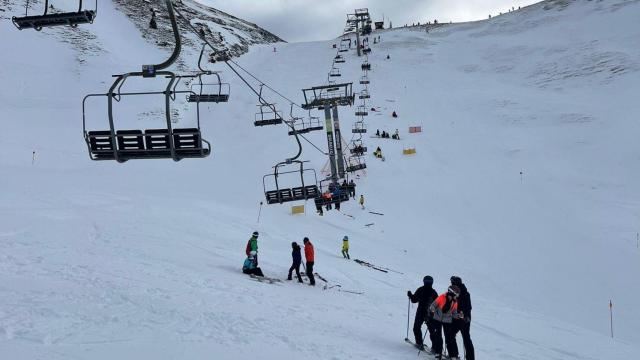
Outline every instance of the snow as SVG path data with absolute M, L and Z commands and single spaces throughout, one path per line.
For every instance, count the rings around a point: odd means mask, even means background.
M 100 53 L 82 52 L 76 42 L 60 42 L 76 30 L 16 31 L 8 20 L 0 23 L 3 46 L 0 98 L 4 130 L 0 132 L 0 294 L 0 354 L 6 359 L 235 359 L 244 357 L 338 359 L 408 359 L 417 356 L 404 342 L 407 306 L 406 289 L 415 290 L 426 273 L 436 278 L 435 289 L 443 292 L 452 274 L 462 276 L 473 297 L 472 335 L 479 358 L 520 359 L 597 359 L 634 358 L 640 343 L 640 314 L 635 303 L 640 294 L 637 234 L 640 209 L 638 114 L 640 31 L 636 25 L 640 2 L 619 0 L 604 2 L 547 2 L 485 21 L 445 26 L 426 33 L 415 28 L 380 32 L 383 42 L 372 47 L 371 103 L 382 111 L 367 118 L 368 131 L 400 129 L 401 142 L 364 138 L 370 151 L 381 145 L 386 162 L 367 156 L 367 173 L 357 180 L 357 192 L 365 194 L 367 211 L 352 202 L 341 207 L 356 220 L 332 211 L 317 217 L 310 202 L 306 215 L 291 216 L 289 205 L 262 207 L 258 223 L 259 202 L 263 200 L 262 176 L 298 149 L 284 127 L 255 128 L 252 123 L 257 101 L 237 77 L 221 65 L 215 65 L 232 87 L 230 103 L 203 107 L 203 137 L 212 142 L 213 155 L 203 160 L 164 161 L 90 162 L 81 131 L 81 100 L 87 93 L 107 91 L 113 73 L 132 71 L 167 54 L 142 40 L 134 26 L 108 2 L 102 2 L 96 23 L 78 29 L 94 36 Z M 300 89 L 324 83 L 334 52 L 329 42 L 286 44 L 255 46 L 237 62 L 293 100 L 301 102 Z M 316 248 L 316 270 L 332 284 L 364 295 L 295 283 L 262 284 L 240 273 L 247 238 L 258 229 L 261 265 L 265 275 L 284 278 L 290 264 L 290 243 L 309 235 Z M 341 259 L 342 236 L 349 235 L 352 256 L 402 273 L 384 273 Z M 358 82 L 361 62 L 349 52 L 341 80 Z M 319 173 L 327 158 L 304 142 L 303 158 Z M 341 128 L 350 129 L 355 108 L 340 108 Z M 122 127 L 151 126 L 154 118 L 128 122 L 122 117 Z M 609 337 L 609 299 L 613 300 L 615 340 Z M 288 114 L 288 103 L 265 89 L 265 94 Z M 325 133 L 310 133 L 309 140 L 325 148 Z M 408 126 L 423 125 L 423 134 L 408 134 Z M 418 154 L 406 158 L 401 150 L 414 145 Z M 154 110 L 157 105 L 149 105 L 128 114 Z M 106 128 L 103 115 L 92 122 Z M 178 105 L 181 116 L 194 115 Z

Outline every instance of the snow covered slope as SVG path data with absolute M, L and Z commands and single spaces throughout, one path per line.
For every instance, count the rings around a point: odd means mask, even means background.
M 426 273 L 436 277 L 436 289 L 443 292 L 451 275 L 461 275 L 471 292 L 474 304 L 473 338 L 479 358 L 518 359 L 632 359 L 638 353 L 640 313 L 634 303 L 640 295 L 637 231 L 640 212 L 638 113 L 640 28 L 640 1 L 548 1 L 489 21 L 445 26 L 429 33 L 408 29 L 381 32 L 382 43 L 373 47 L 371 80 L 372 106 L 380 107 L 380 114 L 368 116 L 369 129 L 400 130 L 400 143 L 367 138 L 368 148 L 383 147 L 385 163 L 369 157 L 367 173 L 358 180 L 358 191 L 365 194 L 368 210 L 384 213 L 383 217 L 363 211 L 354 203 L 343 205 L 343 212 L 355 216 L 355 220 L 333 211 L 320 218 L 311 209 L 303 216 L 291 217 L 289 205 L 264 207 L 257 222 L 264 174 L 298 149 L 284 127 L 256 129 L 252 124 L 257 100 L 226 68 L 216 64 L 232 87 L 231 102 L 206 108 L 202 135 L 213 144 L 213 156 L 203 160 L 129 162 L 122 164 L 89 162 L 81 130 L 81 99 L 86 93 L 107 91 L 112 74 L 139 69 L 140 64 L 165 57 L 166 51 L 143 39 L 135 25 L 110 2 L 104 2 L 95 24 L 75 29 L 18 32 L 8 21 L 0 22 L 4 51 L 1 59 L 0 204 L 0 354 L 10 359 L 234 359 L 247 357 L 337 359 L 411 359 L 417 354 L 405 344 L 407 289 L 415 290 Z M 238 60 L 242 66 L 299 103 L 301 88 L 324 83 L 334 53 L 330 42 L 286 44 L 256 46 Z M 309 235 L 316 248 L 316 270 L 335 287 L 327 290 L 290 283 L 271 285 L 252 281 L 240 272 L 247 237 L 256 229 L 260 231 L 260 262 L 267 275 L 284 278 L 290 263 L 290 243 Z M 385 274 L 342 259 L 339 252 L 343 235 L 350 235 L 352 256 L 395 270 Z M 319 173 L 327 158 L 304 142 L 304 157 Z M 358 81 L 360 61 L 349 52 L 342 80 Z M 614 302 L 615 340 L 609 339 L 608 299 Z M 340 109 L 345 130 L 355 120 L 350 109 Z M 313 133 L 308 139 L 318 145 L 326 143 L 325 134 Z M 405 158 L 401 150 L 414 145 L 418 154 Z M 412 125 L 423 125 L 423 134 L 407 134 Z M 287 102 L 265 91 L 287 113 Z M 79 53 L 79 44 L 99 50 Z M 193 52 L 181 62 L 194 65 Z M 181 109 L 185 123 L 193 113 Z M 399 119 L 388 116 L 395 109 Z

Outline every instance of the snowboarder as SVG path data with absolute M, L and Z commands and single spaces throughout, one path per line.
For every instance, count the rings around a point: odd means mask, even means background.
M 301 248 L 296 242 L 292 242 L 291 247 L 292 245 L 292 264 L 289 270 L 287 280 L 292 280 L 292 272 L 295 270 L 297 278 L 299 283 L 304 283 L 300 274 L 300 267 L 302 259 L 301 254 Z
M 460 289 L 460 294 L 458 300 L 458 311 L 460 315 L 460 319 L 454 319 L 453 324 L 453 330 L 454 332 L 452 336 L 453 342 L 452 346 L 454 346 L 457 350 L 456 336 L 459 330 L 461 333 L 465 351 L 465 360 L 474 360 L 475 358 L 473 342 L 470 337 L 471 312 L 472 308 L 470 294 L 467 289 L 461 278 L 457 276 L 452 276 L 450 280 L 452 285 L 457 285 Z
M 303 240 L 305 256 L 306 264 L 306 273 L 309 279 L 310 285 L 315 286 L 315 280 L 313 272 L 314 262 L 314 250 L 313 246 L 308 237 L 305 237 Z
M 396 112 L 397 111 L 393 111 L 392 116 L 394 118 L 398 118 L 398 116 Z
M 255 263 L 256 268 L 258 265 L 258 255 L 257 257 L 258 249 L 258 245 L 257 240 L 259 235 L 258 231 L 254 231 L 251 238 L 248 240 L 246 248 L 246 255 L 249 256 L 252 251 L 256 253 L 254 255 Z
M 386 59 L 389 60 L 390 59 L 390 55 L 387 55 Z
M 348 236 L 344 236 L 343 241 L 342 250 L 342 254 L 345 259 L 350 259 L 349 252 L 349 241 Z
M 377 147 L 376 151 L 372 154 L 377 158 L 378 158 L 382 159 L 383 157 L 382 152 L 380 147 Z
M 376 132 L 376 137 L 381 137 L 380 131 L 378 128 Z
M 423 279 L 423 286 L 419 287 L 414 294 L 407 290 L 407 294 L 412 303 L 418 303 L 413 327 L 413 331 L 416 345 L 420 350 L 424 350 L 422 331 L 422 325 L 426 322 L 432 345 L 433 347 L 438 342 L 436 329 L 437 325 L 435 321 L 428 317 L 428 310 L 432 303 L 438 296 L 437 292 L 433 289 L 433 278 L 427 275 Z M 439 342 L 442 343 L 442 335 L 440 334 Z
M 437 359 L 441 359 L 443 347 L 442 340 L 442 331 L 444 326 L 445 341 L 447 346 L 448 354 L 450 359 L 458 359 L 458 355 L 457 348 L 451 347 L 453 334 L 452 327 L 453 319 L 458 317 L 458 306 L 457 299 L 460 293 L 459 287 L 455 285 L 451 285 L 448 289 L 446 293 L 440 295 L 429 307 L 429 315 L 434 321 L 436 335 L 432 350 L 433 353 Z
M 257 255 L 255 251 L 251 251 L 247 259 L 245 259 L 242 270 L 244 274 L 253 275 L 261 277 L 265 277 L 262 271 L 257 265 L 257 259 L 256 255 Z
M 365 200 L 363 194 L 361 194 L 359 201 L 359 203 L 362 209 L 364 210 L 365 209 L 364 202 L 365 204 Z
M 399 133 L 398 129 L 396 129 L 394 134 L 392 136 L 393 139 L 400 140 Z

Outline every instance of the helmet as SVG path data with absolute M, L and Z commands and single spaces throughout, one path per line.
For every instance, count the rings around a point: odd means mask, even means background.
M 249 255 L 250 257 L 254 257 L 257 253 L 256 251 L 250 251 Z
M 462 279 L 460 277 L 456 276 L 451 276 L 450 281 L 452 285 L 455 285 L 460 286 L 462 283 Z
M 258 231 L 254 231 L 252 235 L 255 237 L 258 237 L 259 235 Z
M 432 277 L 428 275 L 423 278 L 423 284 L 426 286 L 432 286 L 434 281 Z
M 453 296 L 458 297 L 460 294 L 460 288 L 456 285 L 452 285 L 447 289 L 448 294 L 455 295 Z
M 348 240 L 348 236 L 345 235 L 343 239 L 344 240 Z

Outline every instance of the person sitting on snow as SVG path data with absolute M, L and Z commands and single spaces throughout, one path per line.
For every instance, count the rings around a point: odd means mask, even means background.
M 399 133 L 398 129 L 396 129 L 394 135 L 392 135 L 392 138 L 396 140 L 400 140 Z
M 249 255 L 245 261 L 244 260 L 243 268 L 242 270 L 244 274 L 253 275 L 261 277 L 265 277 L 262 271 L 259 267 L 256 266 L 256 253 L 255 251 L 251 251 Z
M 397 111 L 393 111 L 392 116 L 394 118 L 398 118 L 398 116 L 396 112 Z

